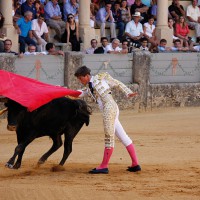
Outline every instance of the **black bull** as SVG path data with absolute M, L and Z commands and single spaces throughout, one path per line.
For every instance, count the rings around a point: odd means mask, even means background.
M 62 140 L 61 136 L 63 133 L 65 137 L 64 144 L 64 151 L 63 156 L 59 164 L 62 166 L 72 151 L 72 143 L 74 138 L 85 123 L 88 127 L 89 123 L 89 117 L 91 113 L 91 108 L 82 100 L 74 100 L 64 97 L 56 99 L 32 112 L 27 112 L 26 108 L 15 102 L 11 100 L 4 104 L 8 109 L 8 127 L 13 127 L 17 123 L 16 129 L 17 139 L 18 144 L 15 149 L 14 154 L 9 160 L 6 165 L 7 167 L 16 169 L 20 168 L 24 151 L 27 146 L 36 138 L 44 136 L 49 136 L 53 140 L 53 144 L 51 148 L 39 159 L 38 163 L 41 164 L 45 162 L 49 156 L 62 146 Z M 18 155 L 17 162 L 14 161 Z

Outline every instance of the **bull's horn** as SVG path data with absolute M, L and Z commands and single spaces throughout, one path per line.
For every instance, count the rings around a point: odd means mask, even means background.
M 1 115 L 9 109 L 7 108 L 3 108 L 5 109 L 0 110 L 0 115 Z

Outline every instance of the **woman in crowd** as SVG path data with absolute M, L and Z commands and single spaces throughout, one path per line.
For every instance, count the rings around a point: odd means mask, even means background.
M 189 39 L 188 35 L 189 33 L 189 29 L 184 17 L 185 16 L 180 16 L 178 22 L 176 22 L 175 27 L 175 36 L 178 37 L 181 41 L 182 46 L 187 47 L 189 47 Z
M 168 18 L 168 25 L 169 29 L 172 29 L 173 31 L 173 42 L 177 39 L 179 38 L 175 36 L 174 35 L 175 30 L 174 27 L 174 23 L 175 23 L 173 19 L 174 18 Z
M 43 4 L 41 4 L 40 0 L 36 0 L 34 4 L 35 4 L 36 12 L 36 16 L 38 17 L 41 15 L 39 14 L 44 14 L 44 8 Z
M 79 30 L 78 23 L 75 22 L 75 19 L 73 14 L 68 14 L 67 17 L 66 28 L 65 32 L 62 37 L 61 41 L 65 43 L 69 43 L 70 42 L 72 46 L 72 51 L 80 51 L 80 47 L 79 34 Z
M 121 3 L 121 13 L 122 19 L 125 24 L 129 22 L 131 20 L 130 7 L 128 7 L 127 2 L 127 0 L 122 0 Z
M 148 20 L 148 22 L 144 23 L 143 29 L 144 31 L 144 37 L 147 38 L 149 44 L 150 42 L 151 44 L 151 45 L 149 49 L 149 51 L 153 50 L 157 45 L 158 43 L 156 38 L 155 33 L 156 28 L 154 24 L 154 16 L 150 16 Z

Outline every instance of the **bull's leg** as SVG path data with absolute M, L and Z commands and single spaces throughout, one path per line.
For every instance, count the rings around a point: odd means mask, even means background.
M 62 165 L 63 166 L 68 157 L 72 151 L 72 142 L 74 138 L 74 137 L 67 136 L 67 138 L 65 134 L 65 136 L 64 149 L 63 157 L 59 164 L 60 165 Z
M 57 135 L 56 137 L 52 138 L 53 142 L 53 144 L 51 148 L 39 159 L 38 164 L 43 164 L 48 158 L 51 154 L 52 154 L 58 149 L 62 146 L 62 142 L 61 135 Z
M 6 164 L 5 166 L 9 168 L 13 168 L 14 163 L 16 158 L 21 150 L 22 146 L 20 143 L 19 145 L 16 146 L 18 147 L 16 147 L 13 155 Z

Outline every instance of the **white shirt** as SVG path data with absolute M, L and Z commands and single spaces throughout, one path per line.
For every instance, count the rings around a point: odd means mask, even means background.
M 139 22 L 137 25 L 137 27 L 134 21 L 132 20 L 126 24 L 125 32 L 129 33 L 131 36 L 136 37 L 140 35 L 140 33 L 143 33 L 143 28 L 141 23 Z
M 155 25 L 154 24 L 150 25 L 147 21 L 147 23 L 144 23 L 144 27 L 146 27 L 146 35 L 148 35 L 150 37 L 154 36 L 152 35 L 155 28 Z
M 44 33 L 48 33 L 48 29 L 46 24 L 47 23 L 43 22 L 41 28 L 39 25 L 37 21 L 37 19 L 33 19 L 35 20 L 32 20 L 32 30 L 34 30 L 37 35 L 37 36 L 41 38 L 41 37 Z
M 105 50 L 106 54 L 108 51 L 120 51 L 123 50 L 119 47 L 115 47 L 117 48 L 113 49 L 112 44 L 110 44 L 106 46 Z
M 190 17 L 194 20 L 197 21 L 198 19 L 199 16 L 200 18 L 200 11 L 198 7 L 196 6 L 194 9 L 192 5 L 190 5 L 187 7 L 187 11 L 186 15 Z

